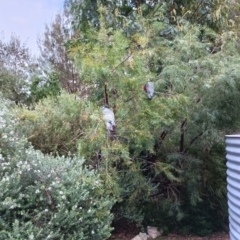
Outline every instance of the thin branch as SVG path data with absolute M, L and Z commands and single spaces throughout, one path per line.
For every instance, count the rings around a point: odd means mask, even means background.
M 122 64 L 128 60 L 133 54 L 132 51 L 127 57 L 114 68 L 110 71 L 113 72 L 117 69 L 115 68 L 117 68 Z
M 160 198 L 158 197 L 164 197 L 164 193 L 160 192 L 159 192 L 152 194 L 149 196 L 151 198 L 156 197 Z
M 199 3 L 194 11 L 191 15 L 190 17 L 190 21 L 191 21 L 197 11 L 202 3 L 203 3 L 203 0 L 200 2 Z
M 182 152 L 184 148 L 184 125 L 185 125 L 187 121 L 186 117 L 182 122 L 180 128 L 181 132 L 180 141 L 180 146 L 179 151 Z
M 46 187 L 44 190 L 44 191 L 46 195 L 48 202 L 48 203 L 50 206 L 50 208 L 53 208 L 53 203 L 52 198 L 50 193 L 47 189 Z M 45 186 L 45 184 L 44 180 L 40 179 L 38 180 L 43 183 Z
M 141 4 L 140 0 L 137 0 L 137 9 L 138 15 L 141 11 L 141 10 L 140 6 Z
M 200 133 L 190 141 L 189 146 L 182 152 L 185 153 L 186 153 L 194 143 L 203 133 L 202 131 L 201 133 Z
M 107 88 L 107 84 L 105 82 L 104 89 L 104 95 L 105 105 L 109 105 L 108 98 Z
M 208 12 L 207 12 L 201 16 L 197 19 L 196 19 L 195 23 L 196 22 L 200 21 L 203 17 L 206 17 L 204 16 L 208 14 Z
M 128 98 L 125 102 L 125 103 L 130 101 L 135 98 L 134 97 L 133 95 L 132 97 Z
M 162 142 L 165 138 L 167 134 L 167 132 L 163 131 L 160 136 L 160 141 Z

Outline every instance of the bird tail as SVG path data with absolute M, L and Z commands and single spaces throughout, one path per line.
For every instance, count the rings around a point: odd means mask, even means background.
M 109 134 L 110 140 L 112 140 L 116 139 L 116 127 L 117 126 L 113 125 L 111 130 L 109 130 Z

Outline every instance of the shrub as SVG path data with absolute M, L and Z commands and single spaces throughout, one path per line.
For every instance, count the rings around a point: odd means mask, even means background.
M 84 161 L 82 158 L 76 157 L 69 158 L 57 156 L 45 155 L 31 146 L 15 127 L 16 123 L 5 102 L 0 100 L 0 139 L 1 143 L 0 148 L 0 233 L 0 239 L 13 239 L 11 240 L 30 239 L 38 240 L 47 239 L 70 239 L 74 240 L 89 239 L 106 239 L 110 236 L 112 216 L 110 211 L 116 199 L 104 188 L 104 183 L 96 172 L 83 165 Z
M 60 75 L 59 73 L 53 71 L 53 72 L 47 74 L 47 77 L 39 76 L 34 76 L 32 79 L 32 81 L 30 87 L 30 91 L 31 93 L 29 98 L 28 101 L 34 103 L 32 102 L 37 102 L 42 99 L 47 97 L 48 96 L 57 96 L 60 92 L 61 88 L 60 87 L 59 81 Z
M 61 95 L 54 97 L 48 97 L 40 101 L 35 105 L 34 109 L 30 110 L 24 107 L 18 110 L 17 115 L 19 119 L 20 128 L 26 135 L 33 145 L 35 149 L 41 150 L 44 153 L 50 153 L 64 155 L 77 152 L 77 142 L 85 133 L 85 129 L 87 122 L 89 125 L 91 109 L 87 107 L 87 101 L 75 99 L 75 95 L 62 92 Z

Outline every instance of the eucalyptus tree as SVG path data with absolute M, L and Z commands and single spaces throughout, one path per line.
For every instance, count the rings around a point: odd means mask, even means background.
M 18 104 L 24 102 L 27 98 L 29 94 L 29 88 L 31 72 L 31 69 L 34 68 L 34 61 L 32 57 L 28 48 L 16 35 L 12 35 L 9 41 L 5 42 L 2 40 L 0 40 L 0 86 L 4 97 L 13 101 Z
M 57 14 L 53 22 L 45 26 L 45 31 L 43 37 L 38 37 L 38 44 L 40 51 L 40 55 L 38 59 L 39 63 L 39 67 L 44 71 L 50 68 L 52 72 L 58 73 L 59 77 L 58 78 L 60 86 L 67 91 L 72 93 L 80 91 L 81 87 L 81 81 L 74 67 L 73 63 L 71 59 L 68 55 L 65 45 L 68 41 L 77 36 L 77 32 L 73 30 L 69 21 L 69 17 L 67 11 L 62 14 Z

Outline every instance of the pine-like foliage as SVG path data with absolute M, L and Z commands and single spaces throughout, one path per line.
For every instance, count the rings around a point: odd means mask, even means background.
M 233 32 L 216 33 L 207 27 L 191 24 L 183 19 L 178 20 L 176 25 L 170 25 L 161 20 L 161 12 L 159 8 L 152 19 L 145 20 L 139 16 L 135 23 L 138 27 L 138 31 L 129 36 L 125 35 L 124 31 L 107 28 L 102 17 L 99 31 L 93 28 L 75 42 L 69 43 L 70 51 L 83 82 L 87 84 L 91 90 L 88 99 L 98 104 L 99 108 L 106 102 L 106 88 L 108 96 L 108 103 L 114 111 L 117 125 L 117 137 L 113 142 L 108 139 L 101 116 L 94 112 L 91 118 L 97 120 L 94 130 L 89 128 L 88 132 L 81 144 L 81 152 L 86 156 L 94 161 L 98 161 L 100 171 L 104 174 L 112 175 L 113 180 L 117 181 L 120 187 L 123 201 L 120 205 L 126 207 L 125 213 L 130 219 L 133 215 L 129 209 L 139 212 L 145 208 L 141 206 L 158 202 L 159 212 L 165 212 L 169 216 L 177 216 L 178 222 L 188 217 L 188 206 L 202 208 L 208 201 L 217 203 L 209 205 L 211 209 L 218 209 L 222 219 L 226 218 L 226 195 L 224 151 L 216 149 L 224 149 L 223 141 L 224 134 L 232 132 L 239 128 L 239 122 L 238 118 L 240 110 L 237 100 L 239 95 L 239 76 L 236 64 L 239 60 L 239 55 L 235 47 L 235 36 Z M 156 95 L 152 102 L 148 100 L 141 87 L 149 80 L 155 83 Z M 170 37 L 161 33 L 171 27 Z M 104 16 L 106 9 L 100 7 L 100 14 Z M 206 211 L 202 217 L 208 219 Z

